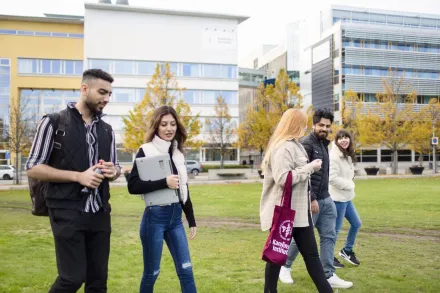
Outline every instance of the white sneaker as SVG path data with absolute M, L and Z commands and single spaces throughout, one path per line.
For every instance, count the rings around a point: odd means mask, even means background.
M 352 287 L 353 285 L 353 283 L 348 281 L 345 281 L 341 279 L 335 274 L 333 274 L 333 276 L 327 279 L 327 280 L 332 288 L 336 288 L 347 289 Z
M 294 282 L 291 276 L 291 269 L 283 266 L 282 265 L 280 273 L 279 278 L 282 283 L 289 284 L 293 284 Z

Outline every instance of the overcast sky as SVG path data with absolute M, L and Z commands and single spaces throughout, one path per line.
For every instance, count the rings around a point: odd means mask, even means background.
M 440 0 L 434 0 L 327 0 L 205 0 L 129 0 L 130 4 L 134 6 L 169 8 L 200 11 L 230 13 L 248 16 L 251 18 L 239 25 L 238 36 L 238 54 L 239 58 L 247 55 L 260 44 L 276 44 L 283 40 L 285 32 L 285 25 L 296 20 L 307 20 L 310 25 L 310 40 L 318 38 L 319 18 L 320 11 L 329 9 L 331 4 L 347 5 L 368 8 L 384 9 L 420 13 L 440 14 Z M 46 13 L 84 15 L 84 0 L 0 0 L 0 14 L 24 15 L 41 16 Z M 99 0 L 88 0 L 87 2 L 97 3 Z M 111 0 L 114 4 L 116 0 Z

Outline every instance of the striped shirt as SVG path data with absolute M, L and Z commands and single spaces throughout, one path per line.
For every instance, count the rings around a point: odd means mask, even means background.
M 42 164 L 47 164 L 49 160 L 53 147 L 54 141 L 54 135 L 55 131 L 49 117 L 43 117 L 38 126 L 37 130 L 26 166 L 26 171 L 37 165 Z M 91 124 L 87 124 L 84 122 L 86 133 L 87 151 L 89 166 L 91 167 L 97 164 L 100 158 L 99 155 L 98 137 L 96 124 L 100 121 L 100 117 L 95 116 L 93 119 Z M 84 207 L 84 212 L 98 212 L 102 206 L 102 201 L 98 188 L 90 192 L 86 188 L 82 190 L 89 193 L 89 194 Z M 120 168 L 116 152 L 115 135 L 113 131 L 112 132 L 110 159 L 114 165 Z M 68 107 L 77 111 L 75 108 L 75 103 L 69 103 Z

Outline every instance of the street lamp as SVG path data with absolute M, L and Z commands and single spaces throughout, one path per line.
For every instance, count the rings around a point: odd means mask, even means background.
M 439 139 L 435 135 L 435 129 L 434 124 L 435 126 L 435 120 L 433 120 L 432 123 L 432 127 L 433 131 L 431 145 L 432 143 L 433 149 L 433 172 L 435 175 L 437 167 L 436 164 L 436 147 L 438 144 Z

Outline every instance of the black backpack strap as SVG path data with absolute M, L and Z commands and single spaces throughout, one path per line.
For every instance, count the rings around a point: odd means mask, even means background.
M 59 149 L 61 149 L 63 138 L 65 135 L 67 119 L 66 118 L 66 110 L 62 110 L 61 112 L 48 114 L 46 115 L 51 121 L 53 126 L 54 132 L 54 148 Z
M 59 117 L 58 127 L 55 133 L 58 137 L 58 135 L 65 136 L 66 124 L 67 121 L 66 116 L 66 112 L 67 111 L 63 110 L 58 113 Z

